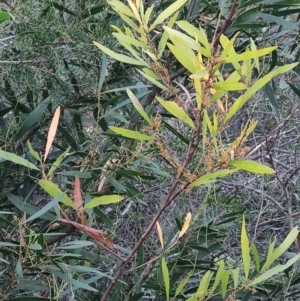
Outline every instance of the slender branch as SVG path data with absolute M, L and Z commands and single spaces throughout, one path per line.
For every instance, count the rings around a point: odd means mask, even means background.
M 190 141 L 187 151 L 186 157 L 181 170 L 179 174 L 178 174 L 172 187 L 171 187 L 167 196 L 161 207 L 154 217 L 146 230 L 127 257 L 123 262 L 119 268 L 110 284 L 104 293 L 103 298 L 102 296 L 101 301 L 106 301 L 111 291 L 115 285 L 118 280 L 124 272 L 125 268 L 140 246 L 145 240 L 155 226 L 156 223 L 162 214 L 169 205 L 175 200 L 178 195 L 188 187 L 190 183 L 188 181 L 182 188 L 175 192 L 177 187 L 179 184 L 181 179 L 184 174 L 184 170 L 187 166 L 192 158 L 196 148 L 192 148 L 193 143 L 195 138 L 198 133 L 194 132 Z
M 219 41 L 220 38 L 222 34 L 224 34 L 226 30 L 227 30 L 231 23 L 235 13 L 238 6 L 239 2 L 238 0 L 234 0 L 233 4 L 232 5 L 231 9 L 225 22 L 223 26 L 215 39 L 213 39 L 213 47 L 216 47 L 218 45 Z M 216 29 L 217 31 L 217 28 Z

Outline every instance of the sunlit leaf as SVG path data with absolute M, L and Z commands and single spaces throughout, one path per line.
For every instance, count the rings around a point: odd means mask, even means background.
M 149 67 L 147 63 L 146 62 L 137 60 L 125 55 L 121 54 L 119 54 L 100 44 L 101 43 L 93 42 L 95 46 L 96 46 L 102 51 L 106 54 L 115 59 L 118 61 L 133 65 L 139 65 Z
M 155 138 L 144 134 L 138 133 L 140 132 L 125 129 L 116 127 L 114 126 L 109 126 L 109 129 L 118 134 L 127 138 L 144 141 L 153 141 L 154 139 Z
M 230 162 L 230 165 L 239 169 L 254 173 L 261 174 L 274 174 L 275 172 L 273 169 L 267 166 L 256 162 L 251 160 L 239 159 L 238 160 L 234 160 Z
M 32 146 L 29 139 L 27 141 L 27 145 L 30 153 L 36 160 L 41 161 L 41 159 L 38 153 L 38 152 L 35 151 Z
M 163 12 L 160 13 L 154 22 L 150 27 L 150 30 L 152 30 L 158 25 L 162 23 L 169 17 L 174 13 L 188 1 L 189 0 L 177 0 L 163 11 Z
M 250 98 L 259 90 L 263 87 L 274 77 L 278 75 L 286 72 L 292 69 L 298 65 L 298 63 L 292 63 L 294 64 L 290 64 L 282 66 L 274 70 L 273 70 L 262 78 L 256 81 L 245 93 L 236 99 L 225 118 L 224 122 L 226 122 L 235 115 Z
M 239 82 L 234 82 L 222 81 L 224 82 L 220 82 L 214 83 L 212 87 L 215 89 L 218 89 L 226 91 L 235 91 L 240 90 L 247 89 L 247 85 L 244 84 Z
M 165 101 L 161 98 L 160 97 L 156 97 L 156 98 L 161 105 L 170 113 L 174 116 L 188 125 L 193 129 L 195 129 L 195 126 L 191 118 L 185 113 L 183 109 L 178 106 L 174 101 Z
M 250 267 L 250 254 L 249 241 L 248 236 L 246 230 L 245 219 L 243 215 L 242 229 L 241 234 L 241 241 L 242 257 L 244 269 L 245 276 L 246 280 L 248 279 Z
M 42 179 L 37 183 L 48 193 L 48 194 L 54 198 L 56 198 L 63 194 L 63 193 L 57 185 L 50 181 L 49 181 Z M 64 195 L 60 201 L 65 205 L 70 207 L 75 208 L 75 207 L 72 200 L 66 195 Z
M 277 46 L 273 46 L 271 47 L 270 47 L 254 51 L 248 51 L 241 54 L 238 54 L 224 58 L 222 59 L 227 63 L 229 63 L 238 61 L 242 61 L 244 60 L 257 58 L 268 54 L 277 49 Z
M 102 205 L 106 205 L 110 204 L 117 203 L 123 200 L 123 197 L 119 195 L 106 195 L 104 196 L 96 197 L 90 200 L 84 207 L 84 209 L 87 209 L 96 207 Z
M 267 260 L 262 268 L 262 269 L 267 268 L 276 260 L 287 251 L 287 250 L 295 241 L 298 235 L 299 231 L 298 232 L 298 227 L 294 227 L 290 232 L 283 242 L 273 251 L 269 259 Z
M 210 183 L 220 177 L 224 177 L 228 175 L 232 174 L 238 171 L 240 169 L 226 169 L 218 171 L 208 174 L 204 175 L 200 177 L 195 181 L 191 183 L 190 187 L 197 187 L 197 186 L 205 184 Z
M 190 278 L 193 273 L 193 271 L 190 271 L 180 282 L 175 292 L 174 298 L 175 297 L 181 293 L 185 286 L 188 282 Z
M 250 286 L 254 286 L 265 281 L 282 272 L 287 269 L 298 261 L 300 260 L 300 253 L 299 253 L 293 257 L 293 258 L 289 260 L 283 265 L 278 265 L 272 268 L 256 278 L 248 284 L 246 285 Z

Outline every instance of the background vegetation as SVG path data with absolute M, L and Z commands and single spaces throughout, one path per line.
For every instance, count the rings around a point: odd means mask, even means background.
M 115 1 L 8 1 L 1 1 L 0 118 L 0 223 L 0 299 L 7 300 L 148 300 L 233 300 L 299 300 L 299 267 L 296 261 L 299 248 L 296 229 L 299 213 L 298 164 L 299 122 L 299 65 L 279 77 L 272 78 L 223 128 L 217 146 L 227 148 L 253 118 L 259 123 L 245 142 L 242 156 L 269 166 L 277 172 L 272 175 L 257 175 L 246 172 L 239 172 L 217 181 L 187 190 L 193 179 L 179 181 L 176 192 L 181 191 L 167 207 L 163 206 L 179 174 L 173 159 L 183 162 L 190 150 L 191 130 L 180 118 L 175 118 L 157 102 L 156 95 L 170 101 L 179 96 L 186 103 L 196 98 L 189 71 L 167 47 L 159 61 L 168 72 L 160 78 L 170 79 L 167 93 L 139 73 L 140 67 L 119 61 L 99 50 L 92 42 L 98 42 L 117 53 L 132 56 L 112 34 L 114 25 L 123 30 L 128 26 L 114 8 Z M 238 31 L 233 48 L 238 53 L 278 45 L 277 49 L 258 59 L 250 77 L 251 83 L 280 67 L 299 61 L 299 4 L 296 0 L 278 1 L 205 1 L 191 0 L 178 7 L 178 19 L 202 27 L 214 52 L 221 52 L 221 34 L 231 40 Z M 145 124 L 127 88 L 133 93 L 145 109 L 146 114 L 157 121 L 162 141 L 170 153 L 164 155 L 158 144 L 149 144 L 125 138 L 107 127 L 114 126 L 138 131 Z M 144 11 L 154 4 L 149 24 L 153 24 L 159 15 L 175 2 L 171 1 L 144 1 Z M 58 127 L 46 162 L 44 158 L 49 129 L 57 107 L 61 108 Z M 277 268 L 261 281 L 247 287 L 247 244 L 246 225 L 252 252 L 249 281 L 255 281 L 268 268 Z M 156 26 L 148 35 L 154 48 L 160 42 L 165 25 L 170 25 L 174 12 Z M 240 97 L 242 91 L 228 91 L 228 108 Z M 160 228 L 152 227 L 145 240 L 143 235 L 158 212 Z M 222 65 L 221 74 L 231 74 L 235 68 L 230 63 Z M 198 156 L 190 156 L 190 165 L 201 170 Z M 128 262 L 112 288 L 111 284 L 127 258 Z M 88 208 L 86 204 L 96 199 L 99 203 Z M 38 168 L 29 168 L 20 158 Z M 80 195 L 82 191 L 82 203 L 73 196 Z M 217 108 L 212 106 L 207 114 L 212 114 Z M 206 165 L 212 153 L 206 152 Z M 275 249 L 288 236 L 281 249 Z M 273 246 L 269 239 L 277 236 Z M 10 153 L 19 157 L 6 157 Z M 243 214 L 246 220 L 242 227 Z M 188 225 L 190 211 L 192 219 Z

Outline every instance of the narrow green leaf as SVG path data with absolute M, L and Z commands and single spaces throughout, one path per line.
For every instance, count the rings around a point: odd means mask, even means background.
M 156 97 L 156 98 L 161 105 L 170 113 L 178 119 L 182 121 L 188 125 L 193 129 L 195 129 L 195 126 L 191 118 L 185 113 L 183 109 L 178 106 L 174 101 L 165 101 L 161 98 L 160 97 Z
M 10 14 L 6 12 L 0 12 L 0 23 L 4 23 L 3 22 L 10 19 Z
M 119 195 L 104 195 L 106 196 L 96 197 L 94 198 L 89 201 L 84 207 L 84 209 L 87 209 L 96 207 L 100 205 L 106 205 L 114 203 L 117 203 L 123 200 L 123 197 Z
M 282 18 L 278 17 L 275 16 L 270 14 L 260 13 L 260 17 L 268 21 L 276 23 L 281 26 L 291 30 L 298 30 L 298 26 L 293 22 L 290 22 Z
M 88 241 L 84 241 L 80 240 L 78 241 L 73 241 L 65 243 L 57 247 L 57 249 L 61 249 L 65 250 L 72 249 L 77 249 L 89 246 L 94 246 L 95 244 L 94 242 Z
M 225 264 L 223 260 L 222 260 L 218 262 L 219 266 L 218 270 L 216 274 L 214 283 L 212 287 L 208 296 L 208 298 L 212 295 L 218 286 L 221 280 L 222 275 L 224 270 Z
M 247 89 L 247 85 L 243 84 L 245 83 L 236 82 L 232 82 L 224 81 L 222 82 L 218 82 L 213 84 L 213 88 L 218 90 L 231 91 L 235 91 L 240 90 Z
M 180 282 L 175 292 L 174 298 L 175 297 L 181 293 L 185 286 L 188 282 L 190 278 L 193 273 L 193 271 L 190 271 Z
M 300 260 L 300 253 L 298 253 L 298 254 L 286 262 L 286 264 L 282 265 L 278 265 L 272 268 L 256 278 L 247 285 L 249 286 L 254 286 L 263 282 L 282 272 L 287 269 L 299 260 Z
M 228 175 L 232 174 L 238 171 L 240 169 L 226 169 L 218 171 L 208 174 L 204 175 L 200 177 L 195 181 L 191 183 L 190 187 L 197 187 L 197 186 L 205 184 L 210 183 L 218 178 L 227 176 Z
M 262 78 L 256 81 L 246 92 L 237 99 L 236 100 L 230 109 L 226 117 L 225 118 L 224 123 L 226 122 L 238 112 L 242 107 L 251 97 L 274 77 L 278 75 L 286 72 L 292 69 L 298 65 L 298 63 L 295 63 L 291 64 L 285 65 L 273 70 Z
M 221 294 L 223 298 L 224 299 L 226 295 L 228 282 L 229 280 L 230 272 L 228 270 L 224 270 L 222 275 L 221 282 Z
M 27 160 L 21 157 L 11 153 L 1 150 L 0 151 L 0 159 L 8 160 L 9 161 L 26 167 L 30 169 L 38 170 L 40 169 L 33 164 Z
M 263 269 L 266 268 L 267 268 L 277 259 L 286 252 L 289 247 L 293 244 L 297 237 L 299 232 L 298 229 L 298 227 L 294 227 L 290 232 L 283 242 L 273 251 L 269 260 L 264 264 Z
M 169 36 L 168 32 L 164 30 L 163 34 L 159 42 L 158 49 L 159 49 L 158 58 L 161 58 L 164 52 L 165 48 L 167 44 L 167 41 Z M 179 14 L 179 11 L 177 11 L 170 19 L 167 25 L 168 28 L 172 28 Z
M 212 277 L 212 273 L 211 271 L 207 271 L 204 275 L 201 280 L 198 288 L 196 293 L 195 294 L 195 298 L 201 300 L 203 300 L 203 297 L 206 295 L 210 281 L 211 277 Z
M 169 273 L 167 265 L 164 257 L 162 257 L 162 263 L 161 261 L 162 269 L 163 279 L 164 281 L 165 289 L 167 300 L 169 300 L 170 288 L 170 284 Z
M 254 51 L 248 51 L 241 54 L 238 54 L 224 58 L 223 59 L 226 63 L 237 62 L 235 61 L 240 61 L 257 58 L 268 54 L 277 49 L 279 47 L 277 46 L 271 46 L 273 47 L 269 47 L 262 49 Z
M 274 174 L 275 172 L 273 169 L 267 166 L 256 162 L 251 160 L 237 159 L 239 160 L 234 160 L 230 162 L 230 166 L 236 167 L 236 168 L 250 172 L 260 174 Z
M 33 220 L 38 218 L 40 217 L 47 212 L 53 207 L 60 201 L 62 200 L 62 199 L 65 195 L 65 193 L 61 193 L 58 197 L 55 198 L 37 212 L 31 216 L 26 220 L 26 223 Z
M 188 48 L 186 52 L 181 51 L 178 47 L 176 44 L 176 46 L 170 43 L 167 43 L 168 47 L 175 57 L 180 63 L 180 64 L 193 74 L 197 72 L 199 68 L 194 64 L 193 60 L 195 57 L 195 55 L 194 54 L 190 56 L 190 55 L 187 54 Z
M 34 124 L 40 120 L 47 109 L 51 101 L 51 99 L 52 98 L 48 97 L 39 104 L 28 116 L 22 124 L 13 138 L 13 141 L 17 141 L 20 138 L 30 129 L 31 129 Z
M 50 181 L 45 180 L 41 179 L 38 183 L 48 194 L 54 198 L 60 197 L 59 196 L 63 193 L 57 185 Z M 61 200 L 60 201 L 65 205 L 70 207 L 75 208 L 75 207 L 72 200 L 66 195 L 64 194 Z
M 149 117 L 145 111 L 144 111 L 143 107 L 135 96 L 131 91 L 132 90 L 127 89 L 126 91 L 134 106 L 139 113 L 148 123 L 149 124 L 151 124 L 150 118 Z
M 249 241 L 246 230 L 245 221 L 245 217 L 243 216 L 242 226 L 241 237 L 241 241 L 242 257 L 244 269 L 245 276 L 246 280 L 248 279 L 250 267 L 250 254 Z
M 140 41 L 132 37 L 122 33 L 113 33 L 112 35 L 116 37 L 118 41 L 124 43 L 138 47 L 143 48 L 141 47 L 146 47 L 146 45 Z
M 150 27 L 150 31 L 152 30 L 158 25 L 162 23 L 169 17 L 178 10 L 180 9 L 180 7 L 184 5 L 188 0 L 177 0 L 166 9 L 158 15 L 158 16 L 154 22 Z
M 166 87 L 154 78 L 151 76 L 145 73 L 138 69 L 136 69 L 141 75 L 153 84 L 159 88 L 166 91 L 167 90 L 169 90 Z
M 183 45 L 185 45 L 185 47 L 196 51 L 201 53 L 201 49 L 202 49 L 201 45 L 196 41 L 194 37 L 193 38 L 181 32 L 165 26 L 163 26 L 163 29 L 168 32 L 169 36 L 169 39 L 175 44 L 177 42 Z
M 125 129 L 113 126 L 109 126 L 109 129 L 118 134 L 127 138 L 144 141 L 152 141 L 156 138 L 143 134 L 139 133 L 140 132 Z
M 152 5 L 148 7 L 145 13 L 144 18 L 144 25 L 147 26 L 148 26 L 149 20 L 151 15 L 154 8 L 154 7 L 153 3 Z
M 61 163 L 65 158 L 68 153 L 69 153 L 70 149 L 70 147 L 68 147 L 62 154 L 58 156 L 54 163 L 52 164 L 50 169 L 49 170 L 47 175 L 48 177 L 52 174 L 53 174 L 55 170 L 59 167 Z
M 265 86 L 265 92 L 271 105 L 277 109 L 278 109 L 278 104 L 277 104 L 273 90 L 270 84 L 268 82 Z
M 40 209 L 34 206 L 23 201 L 18 197 L 15 195 L 11 193 L 8 193 L 6 196 L 11 203 L 22 212 L 24 212 L 30 215 L 32 215 L 39 211 Z M 52 222 L 56 220 L 58 218 L 48 212 L 46 212 L 41 218 Z
M 239 283 L 239 267 L 236 268 L 231 270 L 233 280 L 234 284 L 234 288 L 236 289 L 238 287 Z
M 35 159 L 41 162 L 41 159 L 38 153 L 38 152 L 35 151 L 32 146 L 29 139 L 27 141 L 27 145 L 30 153 Z
M 200 27 L 199 29 L 187 21 L 183 20 L 179 21 L 177 21 L 176 24 L 189 35 L 193 38 L 195 38 L 195 34 L 197 36 L 198 40 L 198 42 L 202 44 L 204 46 L 204 50 L 202 49 L 200 53 L 206 57 L 210 58 L 211 56 L 210 44 L 208 40 L 204 30 Z
M 256 271 L 259 272 L 260 270 L 260 260 L 259 256 L 258 251 L 255 245 L 252 242 L 251 246 L 251 250 L 254 258 Z
M 135 17 L 133 13 L 131 9 L 130 11 L 130 8 L 121 2 L 116 0 L 111 0 L 107 1 L 109 5 L 110 5 L 118 12 L 120 12 L 132 18 L 136 18 Z
M 118 61 L 133 65 L 139 65 L 149 67 L 147 63 L 143 61 L 143 62 L 140 61 L 132 58 L 128 56 L 121 54 L 119 54 L 100 44 L 101 43 L 93 42 L 95 46 L 96 46 L 102 51 L 106 54 L 115 59 Z

